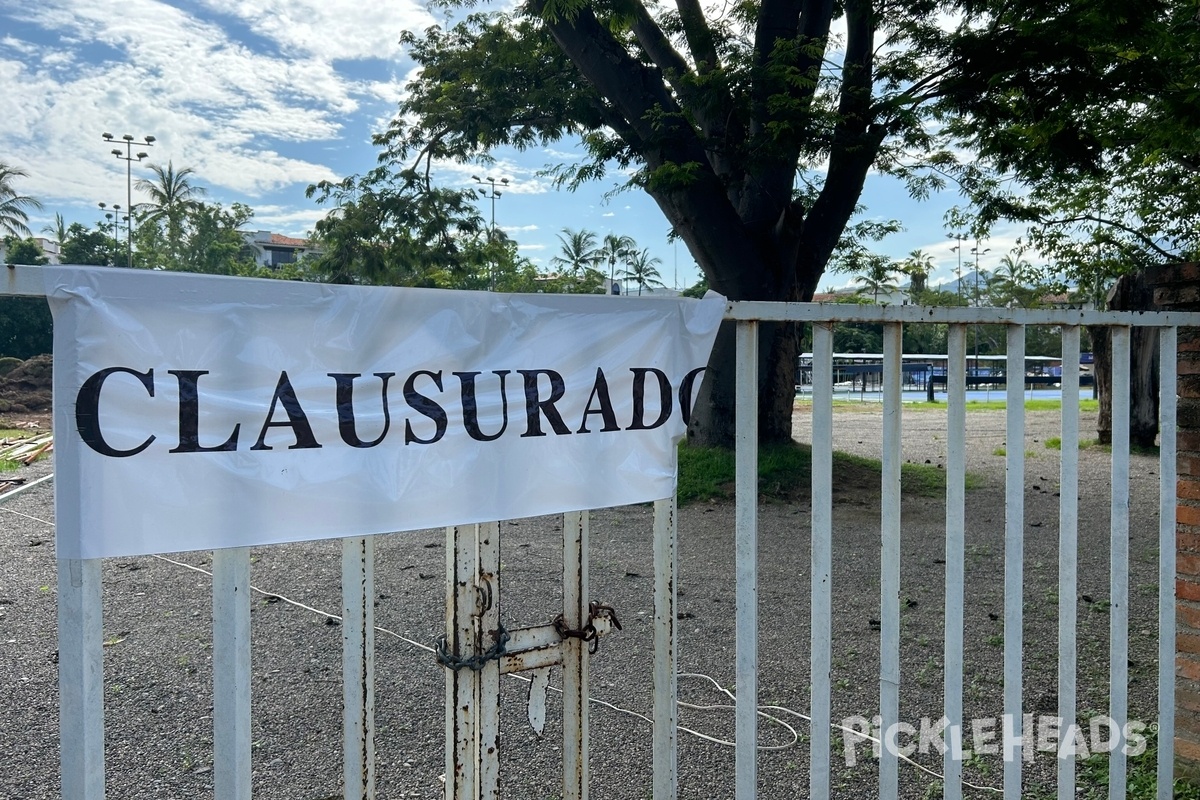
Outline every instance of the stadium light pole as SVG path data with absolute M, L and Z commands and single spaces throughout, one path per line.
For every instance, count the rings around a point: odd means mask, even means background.
M 110 152 L 119 159 L 126 162 L 127 182 L 127 266 L 133 267 L 132 246 L 132 190 L 131 167 L 134 161 L 140 162 L 149 156 L 146 152 L 133 153 L 134 144 L 139 147 L 152 147 L 157 138 L 147 134 L 141 141 L 129 134 L 123 134 L 120 140 L 126 145 L 124 154 L 119 147 L 114 149 Z M 110 143 L 117 141 L 111 133 L 106 132 L 102 134 L 102 139 Z
M 979 249 L 979 240 L 976 238 L 976 246 L 970 250 L 973 258 L 974 280 L 974 304 L 976 308 L 980 307 L 980 294 L 979 290 L 980 268 L 979 260 L 980 256 L 990 251 L 990 248 Z M 973 327 L 973 338 L 975 361 L 975 369 L 977 374 L 979 369 L 978 360 L 979 355 L 978 340 L 978 322 Z
M 489 232 L 489 244 L 493 243 L 495 238 L 495 201 L 502 196 L 502 192 L 496 190 L 498 182 L 502 187 L 508 187 L 509 181 L 506 177 L 498 180 L 490 176 L 483 179 L 473 174 L 472 178 L 476 183 L 489 188 L 476 190 L 477 194 L 482 197 L 491 201 L 491 226 Z M 498 263 L 493 255 L 493 262 L 489 274 L 489 287 L 490 291 L 495 291 L 495 274 Z
M 119 204 L 107 204 L 99 201 L 98 206 L 104 214 L 105 218 L 110 221 L 111 227 L 109 232 L 119 247 L 119 234 L 122 212 L 122 206 Z M 130 214 L 127 206 L 124 213 L 124 220 L 127 226 L 130 222 Z

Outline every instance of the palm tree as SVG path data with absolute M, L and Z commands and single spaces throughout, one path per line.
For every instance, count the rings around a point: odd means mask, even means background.
M 596 233 L 585 230 L 574 231 L 569 228 L 565 228 L 558 236 L 561 246 L 561 254 L 551 257 L 551 263 L 566 270 L 572 277 L 576 277 L 582 272 L 594 268 L 600 256 L 600 250 L 597 246 Z
M 48 234 L 57 243 L 60 254 L 63 245 L 67 242 L 69 235 L 69 229 L 61 213 L 55 213 L 54 223 L 49 223 L 43 226 L 42 232 Z
M 603 242 L 599 249 L 599 262 L 607 261 L 610 267 L 609 282 L 609 292 L 614 290 L 615 265 L 619 262 L 626 263 L 636 254 L 636 243 L 632 237 L 610 233 L 605 235 Z
M 883 255 L 869 254 L 862 262 L 862 270 L 856 274 L 857 280 L 862 284 L 856 293 L 861 294 L 873 293 L 873 303 L 878 304 L 880 293 L 892 291 L 898 287 L 893 275 L 897 270 L 896 265 Z
M 637 283 L 639 296 L 641 295 L 643 287 L 648 288 L 661 287 L 665 286 L 655 265 L 662 264 L 659 258 L 650 256 L 648 248 L 644 248 L 630 257 L 627 268 L 623 273 L 623 277 L 633 280 Z
M 40 209 L 43 205 L 35 198 L 18 194 L 14 185 L 14 179 L 20 177 L 28 177 L 28 172 L 0 161 L 0 236 L 7 234 L 20 237 L 28 237 L 32 234 L 28 226 L 28 214 L 26 209 Z
M 151 201 L 137 206 L 142 221 L 166 221 L 168 246 L 173 255 L 177 253 L 182 239 L 183 221 L 187 213 L 198 208 L 203 204 L 199 198 L 206 194 L 206 189 L 193 184 L 191 178 L 196 175 L 194 169 L 189 167 L 175 171 L 170 160 L 165 168 L 160 165 L 150 164 L 150 169 L 154 172 L 156 179 L 139 179 L 135 185 L 138 190 L 149 194 Z
M 916 249 L 910 252 L 907 258 L 901 263 L 900 270 L 910 278 L 909 299 L 919 296 L 925 291 L 928 276 L 934 269 L 934 258 L 920 249 Z
M 1020 305 L 1021 296 L 1029 280 L 1029 275 L 1032 265 L 1020 257 L 1009 254 L 1005 254 L 1000 260 L 994 272 L 988 279 L 988 289 L 993 295 L 994 301 L 1001 305 L 1008 305 L 1015 301 Z

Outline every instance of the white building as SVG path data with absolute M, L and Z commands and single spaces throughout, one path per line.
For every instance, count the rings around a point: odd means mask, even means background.
M 295 238 L 265 231 L 248 232 L 243 230 L 242 234 L 248 249 L 252 252 L 255 262 L 262 266 L 274 269 L 282 265 L 296 262 L 306 255 L 322 253 L 320 247 L 306 239 Z

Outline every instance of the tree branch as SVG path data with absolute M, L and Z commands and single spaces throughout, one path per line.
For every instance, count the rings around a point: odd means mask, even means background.
M 691 79 L 692 73 L 690 67 L 665 36 L 656 22 L 649 14 L 641 0 L 635 0 L 633 31 L 644 51 L 660 69 L 679 97 L 682 104 L 709 140 L 723 144 L 728 138 L 728 122 L 733 102 L 729 94 L 711 85 L 700 90 Z M 710 163 L 718 175 L 728 175 L 733 169 L 731 161 L 723 150 L 716 147 L 708 147 Z
M 572 20 L 545 15 L 546 0 L 529 0 L 529 11 L 541 17 L 552 37 L 594 89 L 610 103 L 640 139 L 634 144 L 651 174 L 647 188 L 711 279 L 718 278 L 723 285 L 713 287 L 729 296 L 744 299 L 773 296 L 768 271 L 761 267 L 769 260 L 761 244 L 750 237 L 727 196 L 725 186 L 712 169 L 703 143 L 666 87 L 660 75 L 636 61 L 597 19 L 589 6 L 583 6 Z M 745 268 L 732 273 L 715 265 L 743 263 Z
M 713 36 L 698 0 L 677 0 L 676 4 L 690 51 L 695 63 L 698 74 L 705 75 L 720 67 L 719 58 Z
M 1042 220 L 1043 225 L 1062 225 L 1088 221 L 1095 222 L 1121 230 L 1138 239 L 1143 245 L 1167 259 L 1173 261 L 1178 260 L 1179 256 L 1164 249 L 1158 245 L 1144 233 L 1116 221 L 1088 214 L 1084 214 L 1073 217 L 1060 219 Z

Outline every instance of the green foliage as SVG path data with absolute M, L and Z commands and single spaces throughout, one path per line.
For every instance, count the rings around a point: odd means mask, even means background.
M 78 223 L 72 223 L 67 230 L 67 239 L 62 245 L 60 251 L 60 261 L 65 264 L 106 266 L 124 262 L 126 248 L 113 235 L 112 226 L 104 226 L 94 230 L 89 229 Z
M 48 260 L 44 255 L 40 245 L 33 238 L 19 239 L 8 237 L 5 241 L 7 254 L 5 260 L 10 264 L 33 265 L 35 266 L 47 264 Z
M 333 206 L 329 214 L 316 224 L 314 235 L 325 251 L 310 265 L 317 279 L 341 283 L 486 289 L 494 281 L 498 284 L 527 284 L 530 268 L 516 256 L 515 246 L 499 231 L 491 236 L 475 206 L 476 192 L 433 187 L 425 174 L 406 169 L 395 172 L 382 166 L 362 176 L 351 176 L 337 183 L 325 181 L 309 187 L 307 194 L 319 203 Z
M 1128 756 L 1124 795 L 1130 800 L 1155 800 L 1157 796 L 1157 769 L 1158 735 L 1157 725 L 1143 731 L 1146 738 L 1146 749 L 1139 756 Z M 1080 789 L 1076 796 L 1084 800 L 1102 800 L 1109 796 L 1109 754 L 1096 752 L 1077 766 L 1077 779 Z M 1171 796 L 1176 800 L 1200 800 L 1200 786 L 1181 778 L 1174 781 Z
M 135 183 L 137 189 L 150 195 L 150 201 L 139 205 L 136 210 L 139 230 L 151 222 L 160 234 L 160 240 L 156 244 L 155 260 L 137 265 L 144 267 L 172 269 L 182 269 L 181 265 L 188 257 L 184 226 L 188 217 L 202 209 L 201 199 L 207 191 L 191 181 L 196 172 L 190 166 L 176 171 L 171 160 L 166 167 L 155 164 L 149 165 L 156 179 L 140 179 Z
M 0 161 L 0 236 L 9 236 L 27 237 L 32 234 L 28 226 L 28 210 L 41 209 L 41 203 L 35 198 L 19 194 L 16 188 L 16 178 L 28 177 L 28 172 Z
M 0 298 L 0 356 L 9 356 L 23 361 L 36 355 L 52 352 L 52 317 L 46 301 L 42 298 L 8 296 Z
M 987 50 L 1001 80 L 970 79 L 964 70 L 947 81 L 941 105 L 948 131 L 983 158 L 952 169 L 977 212 L 976 234 L 1003 219 L 1029 223 L 1026 243 L 1051 259 L 1051 274 L 1077 285 L 1084 298 L 1099 300 L 1114 276 L 1166 261 L 1193 260 L 1200 256 L 1200 186 L 1194 178 L 1200 166 L 1200 64 L 1195 57 L 1200 35 L 1191 0 L 1157 0 L 1132 6 L 1120 0 L 1101 0 L 1095 3 L 1033 8 L 987 1 L 981 4 L 981 13 L 992 15 L 1006 36 Z M 961 48 L 950 55 L 969 61 L 970 53 Z
M 649 289 L 665 286 L 656 265 L 662 264 L 660 259 L 651 256 L 648 249 L 643 249 L 630 255 L 627 268 L 621 273 L 622 277 L 634 283 L 637 287 L 639 296 L 644 288 Z M 626 288 L 626 294 L 630 293 Z
M 237 203 L 227 209 L 221 205 L 193 201 L 179 206 L 169 217 L 166 212 L 144 216 L 135 232 L 135 263 L 138 268 L 226 275 L 244 274 L 254 268 L 252 257 L 247 251 L 245 241 L 239 229 L 252 220 L 253 212 L 248 206 Z
M 706 279 L 702 277 L 693 286 L 689 287 L 681 292 L 681 296 L 697 299 L 702 299 L 709 290 L 709 287 Z
M 849 228 L 869 170 L 899 177 L 914 197 L 924 197 L 953 178 L 970 198 L 999 197 L 976 215 L 982 227 L 1018 206 L 1020 198 L 1000 197 L 1004 184 L 955 152 L 965 142 L 999 165 L 1032 174 L 1040 162 L 1066 165 L 1087 155 L 1095 135 L 1079 133 L 1064 107 L 1086 101 L 1095 109 L 1140 85 L 1128 44 L 1149 53 L 1142 31 L 1156 19 L 1154 10 L 1127 11 L 1127 0 L 1100 0 L 1096 5 L 975 0 L 937 4 L 926 1 L 707 5 L 533 0 L 499 13 L 476 12 L 475 0 L 439 0 L 455 23 L 405 35 L 401 42 L 420 69 L 388 130 L 377 138 L 387 162 L 403 175 L 410 170 L 427 182 L 433 164 L 443 160 L 487 164 L 495 147 L 526 149 L 573 137 L 585 151 L 579 162 L 548 168 L 558 185 L 572 188 L 615 172 L 626 177 L 622 187 L 644 190 L 654 198 L 673 231 L 685 241 L 711 288 L 734 300 L 810 299 L 841 242 L 866 237 L 873 222 Z M 732 434 L 732 364 L 715 364 L 707 390 L 715 400 L 698 410 L 691 431 L 725 443 Z M 772 349 L 778 364 L 763 371 L 762 395 L 791 391 L 791 346 Z M 873 276 L 875 297 L 894 266 L 861 252 L 845 256 L 851 272 Z M 767 439 L 787 439 L 786 408 L 760 418 Z

